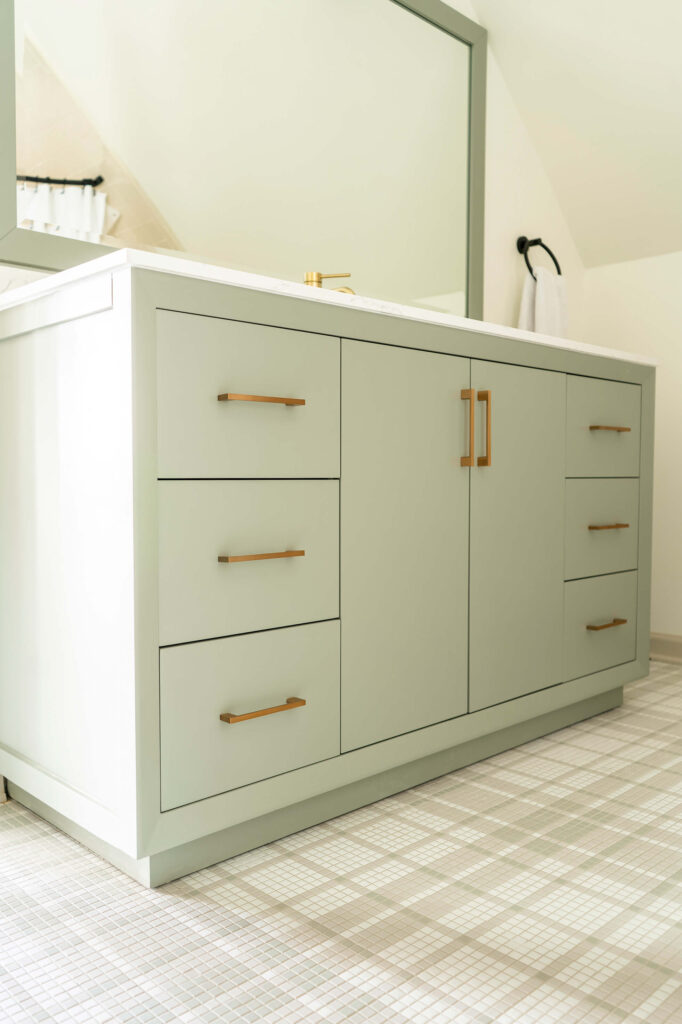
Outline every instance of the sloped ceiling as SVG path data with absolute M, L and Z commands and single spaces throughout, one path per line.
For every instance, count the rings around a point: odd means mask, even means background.
M 500 0 L 472 0 L 478 21 L 488 29 L 490 44 L 551 181 L 586 267 L 682 250 L 682 0 Z

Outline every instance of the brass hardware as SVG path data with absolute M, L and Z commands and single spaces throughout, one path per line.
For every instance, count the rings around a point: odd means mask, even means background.
M 305 550 L 286 550 L 286 551 L 270 553 L 245 555 L 227 556 L 218 556 L 218 563 L 235 563 L 256 560 L 263 560 L 284 558 L 297 557 L 301 557 L 305 555 Z
M 336 278 L 346 278 L 352 276 L 349 272 L 329 274 L 324 274 L 317 271 L 309 271 L 305 273 L 304 283 L 309 286 L 321 288 L 323 279 Z M 349 294 L 356 294 L 350 287 L 340 287 L 333 290 Z
M 589 631 L 599 631 L 621 625 L 626 624 L 628 620 L 619 618 L 614 618 L 611 623 L 607 623 L 600 625 L 594 625 L 588 624 L 585 628 Z
M 491 392 L 488 390 L 478 392 L 478 401 L 482 401 L 486 403 L 486 455 L 478 457 L 477 463 L 479 467 L 489 467 L 491 464 Z
M 601 525 L 589 525 L 587 529 L 591 531 L 595 531 L 630 528 L 629 527 L 630 524 L 626 523 L 613 523 L 615 524 Z
M 307 700 L 294 697 L 286 698 L 286 704 L 280 705 L 258 710 L 240 715 L 236 715 L 228 712 L 220 715 L 220 720 L 228 724 L 236 724 L 248 720 L 305 706 Z
M 626 432 L 630 432 L 632 428 L 628 427 L 597 425 L 592 425 L 588 428 L 592 431 L 603 431 Z
M 283 404 L 289 406 L 304 406 L 307 402 L 303 399 L 266 396 L 231 393 L 224 393 L 217 396 L 217 401 L 240 401 L 270 403 Z
M 316 271 L 309 271 L 305 273 L 304 283 L 314 287 L 322 287 L 322 280 L 330 278 L 345 278 L 351 276 L 350 272 L 337 273 L 331 274 L 326 274 Z
M 461 457 L 460 462 L 461 466 L 466 467 L 473 467 L 475 463 L 474 455 L 475 413 L 473 401 L 474 397 L 474 389 L 461 389 L 461 399 L 464 401 L 469 401 L 469 454 Z

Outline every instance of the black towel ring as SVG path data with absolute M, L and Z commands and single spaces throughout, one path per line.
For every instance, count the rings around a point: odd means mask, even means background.
M 530 240 L 525 236 L 519 236 L 516 244 L 518 253 L 523 255 L 528 269 L 532 277 L 536 280 L 536 276 L 534 272 L 528 256 L 528 251 L 530 247 L 539 246 L 545 250 L 552 260 L 559 276 L 562 272 L 558 261 L 549 247 L 539 238 Z

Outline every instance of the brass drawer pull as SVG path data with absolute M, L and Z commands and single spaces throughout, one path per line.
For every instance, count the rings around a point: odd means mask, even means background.
M 248 720 L 305 706 L 307 700 L 295 697 L 286 698 L 286 703 L 282 705 L 266 708 L 239 715 L 227 712 L 220 715 L 220 720 L 228 724 L 236 724 Z
M 599 625 L 588 624 L 585 628 L 589 631 L 599 631 L 621 625 L 626 624 L 628 619 L 614 618 L 612 622 Z
M 227 556 L 218 556 L 218 563 L 235 563 L 256 560 L 276 559 L 280 558 L 301 557 L 305 555 L 305 550 L 286 550 L 286 551 L 258 554 Z
M 486 403 L 486 452 L 484 456 L 479 456 L 477 461 L 478 467 L 487 467 L 491 466 L 491 393 L 488 389 L 478 392 L 478 402 L 482 401 Z
M 460 462 L 461 466 L 466 467 L 473 467 L 475 464 L 474 454 L 475 448 L 474 438 L 475 432 L 475 413 L 473 401 L 474 397 L 474 389 L 461 389 L 461 399 L 464 401 L 469 401 L 469 454 L 461 457 Z
M 589 525 L 587 530 L 594 531 L 609 530 L 618 529 L 622 529 L 629 528 L 630 523 L 613 523 L 615 524 L 599 525 Z
M 599 425 L 592 425 L 588 428 L 592 431 L 603 431 L 626 432 L 630 432 L 632 428 L 628 427 L 617 426 Z
M 282 404 L 289 406 L 303 406 L 306 404 L 305 399 L 292 398 L 230 393 L 224 393 L 217 396 L 218 401 L 239 401 L 269 403 Z

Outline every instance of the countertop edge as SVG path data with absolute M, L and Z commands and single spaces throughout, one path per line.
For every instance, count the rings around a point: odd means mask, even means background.
M 56 291 L 64 285 L 106 272 L 113 272 L 127 267 L 177 275 L 275 294 L 280 294 L 329 305 L 357 309 L 421 323 L 429 323 L 511 340 L 602 357 L 617 361 L 654 367 L 659 365 L 658 361 L 646 356 L 582 342 L 545 335 L 510 327 L 367 297 L 314 288 L 306 285 L 179 257 L 125 248 L 0 294 L 0 312 Z

